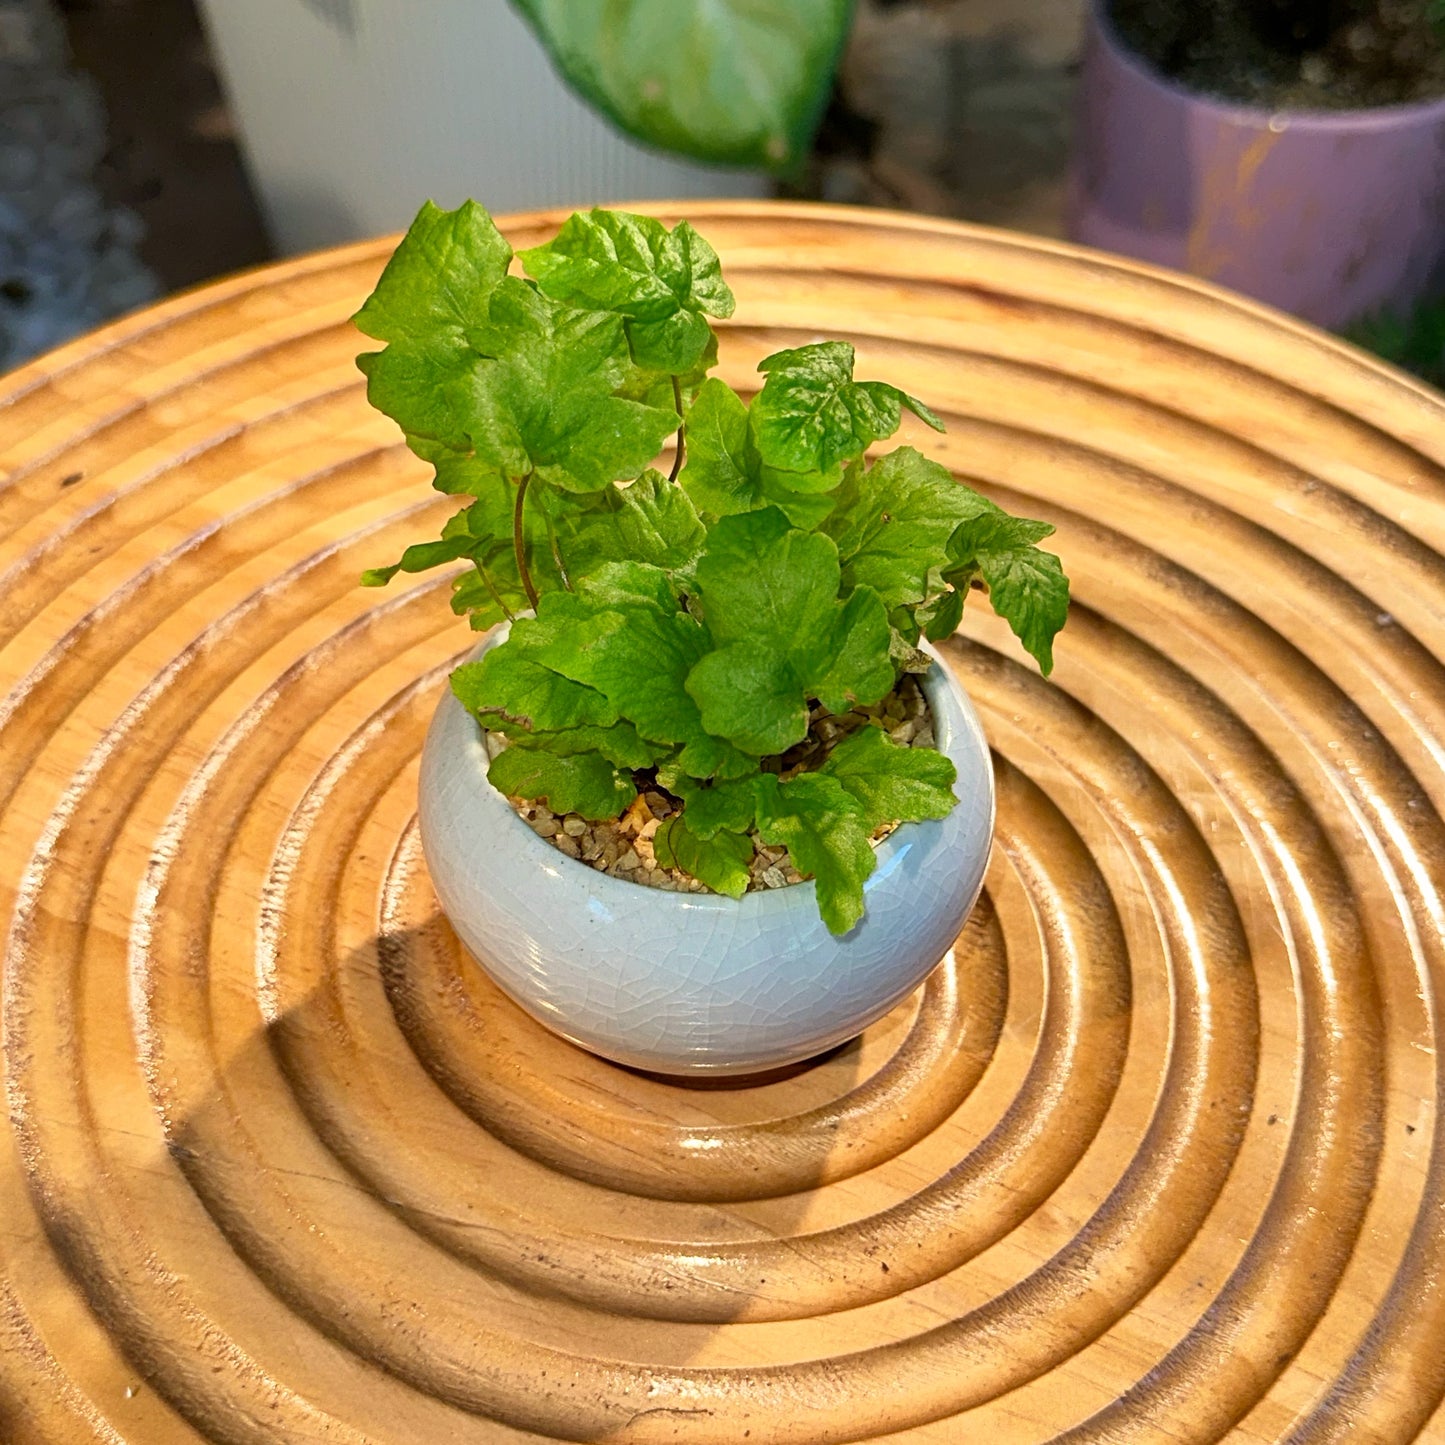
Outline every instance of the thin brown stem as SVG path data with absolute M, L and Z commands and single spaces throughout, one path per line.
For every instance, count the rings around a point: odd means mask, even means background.
M 676 408 L 679 418 L 675 456 L 669 477 L 669 482 L 676 482 L 684 463 L 685 453 L 685 426 L 682 421 L 683 405 L 680 381 L 677 375 L 671 377 Z
M 509 622 L 516 622 L 515 615 L 502 597 L 493 580 L 485 568 L 479 560 L 473 559 L 473 564 L 492 598 L 504 614 Z
M 514 526 L 513 531 L 514 553 L 521 581 L 532 608 L 536 609 L 539 598 L 526 563 L 523 522 L 525 498 L 532 474 L 528 473 L 519 480 L 514 509 Z

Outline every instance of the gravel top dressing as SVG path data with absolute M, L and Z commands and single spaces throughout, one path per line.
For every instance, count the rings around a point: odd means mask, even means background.
M 542 801 L 511 798 L 512 805 L 531 829 L 563 853 L 615 878 L 669 891 L 706 893 L 712 890 L 679 869 L 661 866 L 656 857 L 652 840 L 661 824 L 682 812 L 682 803 L 657 784 L 654 776 L 638 772 L 638 798 L 619 819 L 591 823 L 577 814 L 557 814 Z M 835 716 L 815 706 L 807 739 L 780 757 L 768 760 L 782 779 L 817 768 L 840 741 L 866 726 L 881 726 L 893 742 L 915 747 L 935 747 L 933 723 L 925 696 L 913 675 L 905 675 L 893 692 L 877 704 Z M 766 845 L 754 832 L 750 835 L 754 849 L 748 891 L 777 888 L 804 881 L 784 847 Z M 506 743 L 498 734 L 487 734 L 488 750 L 495 756 Z M 875 843 L 888 835 L 896 825 L 889 823 L 874 831 Z

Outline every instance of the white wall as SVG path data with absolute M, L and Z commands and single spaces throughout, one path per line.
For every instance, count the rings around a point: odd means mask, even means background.
M 505 0 L 201 0 L 201 8 L 241 134 L 243 149 L 274 240 L 282 251 L 293 252 L 401 229 L 428 197 L 449 208 L 472 196 L 494 211 L 658 198 L 764 194 L 767 183 L 754 173 L 707 169 L 649 151 L 622 137 L 564 87 L 539 44 Z

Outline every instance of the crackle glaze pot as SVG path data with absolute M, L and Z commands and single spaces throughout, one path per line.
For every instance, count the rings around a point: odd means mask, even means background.
M 934 718 L 937 744 L 956 764 L 958 805 L 942 820 L 903 825 L 877 847 L 878 866 L 865 885 L 866 915 L 846 936 L 834 937 L 819 918 L 813 882 L 731 898 L 660 891 L 614 878 L 567 857 L 533 832 L 485 778 L 489 761 L 482 729 L 449 690 L 441 698 L 420 760 L 419 815 L 422 843 L 435 891 L 460 940 L 500 987 L 530 1015 L 568 1040 L 618 1063 L 661 1073 L 726 1076 L 759 1072 L 809 1058 L 853 1037 L 914 990 L 950 948 L 981 889 L 994 822 L 993 776 L 987 744 L 966 694 L 935 652 L 935 665 L 922 681 Z M 499 628 L 475 655 L 503 639 Z

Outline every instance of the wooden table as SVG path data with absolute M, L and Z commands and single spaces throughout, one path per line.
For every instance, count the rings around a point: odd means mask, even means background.
M 988 893 L 950 960 L 918 995 L 848 1048 L 792 1077 L 746 1089 L 690 1090 L 615 1069 L 556 1041 L 515 1011 L 462 956 L 430 893 L 413 826 L 416 753 L 447 666 L 469 642 L 436 580 L 374 593 L 354 582 L 450 510 L 363 395 L 348 321 L 389 250 L 377 242 L 288 263 L 175 299 L 57 352 L 7 380 L 0 399 L 0 908 L 9 921 L 3 996 L 9 1139 L 0 1168 L 0 1436 L 8 1442 L 622 1442 L 1445 1441 L 1445 1142 L 1439 1033 L 1445 998 L 1445 403 L 1353 350 L 1208 287 L 1039 241 L 880 212 L 699 204 L 689 214 L 722 253 L 740 302 L 722 349 L 726 379 L 750 387 L 759 356 L 824 332 L 854 340 L 862 367 L 926 397 L 950 423 L 935 453 L 1006 502 L 1054 519 L 1078 602 L 1048 684 L 980 608 L 950 648 L 996 746 L 1001 812 Z M 556 219 L 528 217 L 507 228 L 529 245 Z

